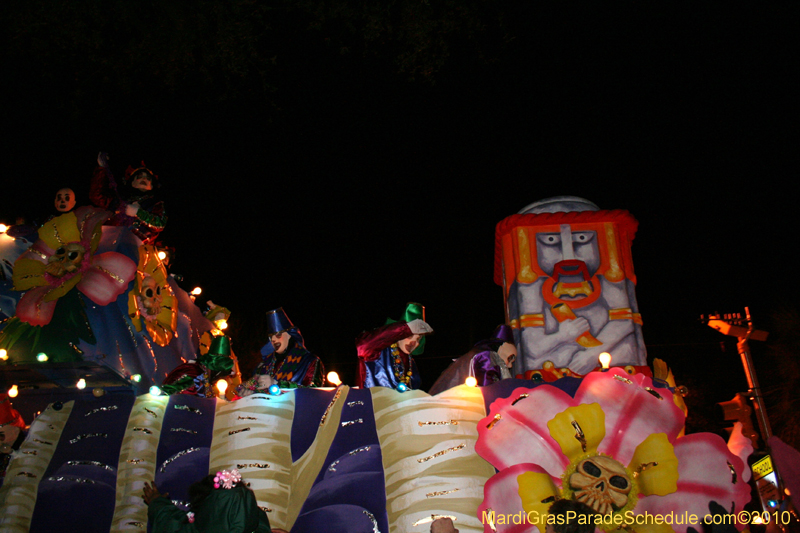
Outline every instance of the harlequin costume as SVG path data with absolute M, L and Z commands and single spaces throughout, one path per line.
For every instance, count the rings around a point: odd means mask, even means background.
M 464 383 L 469 376 L 475 377 L 478 386 L 486 386 L 501 380 L 513 377 L 505 363 L 497 352 L 498 348 L 504 343 L 514 344 L 512 328 L 506 325 L 500 325 L 495 330 L 490 338 L 480 341 L 468 352 L 457 359 L 444 371 L 431 388 L 429 394 L 434 395 Z
M 406 354 L 398 347 L 397 342 L 413 335 L 408 323 L 417 319 L 424 319 L 424 306 L 416 303 L 409 303 L 400 322 L 388 319 L 388 324 L 374 330 L 362 333 L 356 340 L 356 345 L 359 364 L 357 379 L 358 386 L 366 388 L 380 386 L 398 389 L 420 389 L 422 381 L 420 374 L 413 356 L 423 354 L 425 337 L 421 337 L 419 346 L 410 354 Z
M 306 349 L 303 338 L 298 328 L 294 326 L 282 308 L 278 308 L 267 313 L 269 337 L 285 331 L 291 338 L 288 348 L 281 354 L 276 354 L 270 341 L 261 349 L 262 361 L 256 369 L 254 377 L 242 386 L 252 386 L 258 375 L 271 375 L 280 385 L 318 387 L 324 384 L 324 366 L 319 358 Z
M 168 374 L 164 380 L 161 389 L 167 394 L 190 394 L 208 397 L 216 396 L 216 392 L 213 387 L 218 380 L 235 376 L 238 371 L 238 367 L 230 347 L 230 339 L 226 336 L 220 336 L 214 338 L 208 351 L 198 357 L 197 361 L 181 364 Z
M 90 200 L 96 206 L 116 213 L 105 225 L 128 226 L 135 235 L 145 244 L 152 244 L 166 225 L 167 219 L 164 203 L 154 191 L 159 187 L 158 178 L 142 161 L 140 166 L 136 167 L 129 166 L 126 171 L 123 188 L 126 192 L 121 195 L 108 167 L 99 166 L 95 168 L 90 187 Z M 153 187 L 151 191 L 141 191 L 130 186 L 134 176 L 141 172 L 148 173 Z M 126 215 L 125 210 L 126 206 L 135 203 L 139 205 L 138 211 L 134 217 Z

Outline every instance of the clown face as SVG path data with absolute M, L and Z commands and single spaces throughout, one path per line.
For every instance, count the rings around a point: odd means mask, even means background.
M 152 176 L 148 172 L 140 171 L 133 176 L 132 180 L 131 185 L 134 189 L 138 189 L 139 191 L 144 192 L 152 190 Z
M 398 347 L 402 352 L 406 354 L 410 354 L 419 346 L 422 336 L 417 334 L 411 336 L 401 340 L 397 342 Z
M 498 349 L 497 353 L 505 363 L 508 368 L 512 368 L 515 361 L 517 357 L 517 349 L 515 345 L 507 342 L 501 345 Z
M 58 191 L 57 192 L 54 203 L 56 210 L 62 213 L 70 212 L 76 205 L 75 196 L 74 192 L 68 188 L 63 188 Z
M 291 337 L 287 331 L 284 331 L 270 335 L 270 340 L 276 353 L 281 354 L 285 353 L 289 346 L 290 340 L 291 342 Z

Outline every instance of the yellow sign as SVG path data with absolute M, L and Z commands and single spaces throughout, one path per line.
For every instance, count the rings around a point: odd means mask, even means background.
M 771 461 L 771 457 L 768 455 L 752 464 L 751 468 L 754 475 L 754 481 L 759 479 L 773 472 L 773 466 Z

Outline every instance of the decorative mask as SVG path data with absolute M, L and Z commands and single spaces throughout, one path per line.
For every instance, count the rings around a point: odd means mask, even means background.
M 148 315 L 155 317 L 160 313 L 162 300 L 162 288 L 158 284 L 154 278 L 150 276 L 146 276 L 142 282 L 141 291 L 141 297 L 143 305 Z
M 70 188 L 63 188 L 58 191 L 57 192 L 54 203 L 56 210 L 62 213 L 70 212 L 76 205 L 75 194 Z
M 86 252 L 85 248 L 79 243 L 75 242 L 71 242 L 59 247 L 52 256 L 48 257 L 48 263 L 45 268 L 46 272 L 55 277 L 62 277 L 68 274 L 76 272 L 78 270 Z
M 575 471 L 569 478 L 569 485 L 574 491 L 574 499 L 587 505 L 601 514 L 608 514 L 625 506 L 628 501 L 628 496 L 631 489 L 631 483 L 625 468 L 617 461 L 605 456 L 595 456 L 583 460 L 579 463 Z

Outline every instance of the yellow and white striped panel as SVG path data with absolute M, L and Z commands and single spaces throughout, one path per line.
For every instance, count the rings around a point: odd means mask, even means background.
M 32 422 L 28 435 L 9 465 L 3 485 L 0 489 L 0 528 L 4 533 L 25 533 L 29 531 L 33 512 L 37 497 L 38 486 L 52 458 L 64 428 L 73 408 L 74 401 L 63 403 L 63 408 L 57 411 L 50 406 Z
M 233 402 L 217 401 L 215 419 L 210 454 L 210 471 L 214 472 L 225 469 L 238 468 L 244 480 L 249 483 L 261 507 L 267 510 L 271 526 L 286 529 L 289 499 L 292 488 L 292 464 L 290 442 L 292 422 L 295 409 L 295 394 L 287 393 L 279 396 L 253 395 Z
M 146 529 L 148 517 L 147 508 L 141 497 L 145 482 L 154 482 L 156 471 L 157 451 L 165 412 L 170 396 L 154 396 L 146 394 L 136 398 L 131 410 L 120 450 L 117 472 L 116 503 L 110 531 L 115 533 L 119 531 L 142 531 Z
M 292 470 L 292 488 L 287 530 L 293 526 L 298 517 L 303 505 L 309 494 L 318 474 L 323 467 L 331 446 L 339 427 L 342 410 L 350 388 L 343 385 L 337 388 L 322 418 L 313 443 L 306 451 L 294 464 Z
M 382 454 L 386 484 L 387 508 L 390 532 L 408 533 L 429 531 L 431 514 L 455 517 L 456 527 L 462 532 L 483 532 L 483 526 L 477 516 L 477 509 L 483 498 L 483 485 L 495 473 L 493 467 L 475 453 L 474 447 L 477 440 L 477 423 L 486 416 L 483 398 L 478 388 L 461 385 L 434 397 L 417 390 L 401 393 L 385 388 L 372 388 L 373 407 Z

